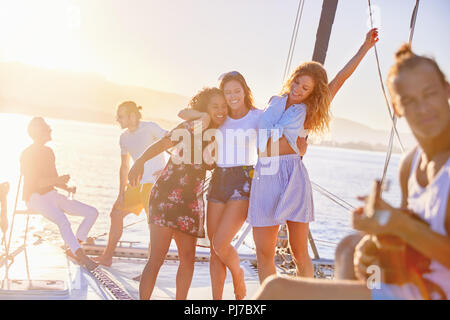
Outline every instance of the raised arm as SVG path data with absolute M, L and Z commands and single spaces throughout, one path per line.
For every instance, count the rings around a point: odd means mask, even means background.
M 191 108 L 185 108 L 178 113 L 178 116 L 182 119 L 188 121 L 197 120 L 201 120 L 202 122 L 201 121 L 202 128 L 199 129 L 203 130 L 209 126 L 211 119 L 209 114 L 205 112 L 201 112 L 193 109 Z
M 186 109 L 182 109 L 178 114 L 178 118 L 179 116 L 181 119 L 189 121 L 198 119 L 202 117 L 206 113 L 195 110 L 191 108 L 184 108 Z
M 338 73 L 334 78 L 329 84 L 331 99 L 333 99 L 336 94 L 339 90 L 345 81 L 351 76 L 358 66 L 366 54 L 374 45 L 378 40 L 378 32 L 377 28 L 372 28 L 367 34 L 364 42 L 358 51 L 346 65 Z

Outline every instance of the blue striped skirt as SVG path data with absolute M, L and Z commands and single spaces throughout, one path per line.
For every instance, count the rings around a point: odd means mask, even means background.
M 267 157 L 259 158 L 256 165 L 252 182 L 250 196 L 248 217 L 247 221 L 254 227 L 262 227 L 280 225 L 288 221 L 307 223 L 314 221 L 314 212 L 312 192 L 312 188 L 307 171 L 300 157 L 296 154 L 291 154 L 274 157 Z

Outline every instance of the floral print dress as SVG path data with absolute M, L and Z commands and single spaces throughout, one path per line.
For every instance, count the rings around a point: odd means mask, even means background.
M 149 223 L 164 227 L 170 227 L 191 235 L 195 237 L 204 238 L 205 234 L 204 226 L 205 214 L 203 197 L 206 173 L 208 166 L 204 164 L 196 164 L 192 161 L 189 163 L 183 163 L 179 161 L 175 161 L 174 156 L 181 156 L 183 151 L 178 148 L 177 153 L 172 155 L 156 182 L 151 192 L 149 204 L 149 213 L 150 219 Z M 191 151 L 192 158 L 194 153 L 193 132 L 193 122 L 186 122 L 182 123 L 176 128 L 168 133 L 168 136 L 173 137 L 173 132 L 177 129 L 187 129 L 190 135 L 191 141 Z M 204 143 L 202 142 L 202 151 L 204 147 Z

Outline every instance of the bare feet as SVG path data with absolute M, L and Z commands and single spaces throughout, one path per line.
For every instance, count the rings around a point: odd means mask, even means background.
M 72 252 L 70 249 L 65 249 L 65 254 L 78 262 L 80 262 L 79 258 L 74 254 Z
M 78 262 L 80 264 L 84 266 L 89 271 L 91 271 L 98 267 L 98 263 L 97 263 L 84 254 L 85 253 L 77 249 L 77 253 L 75 255 L 70 249 L 66 249 L 68 250 L 65 250 L 66 255 L 67 255 Z
M 94 269 L 98 267 L 98 263 L 89 258 L 85 253 L 83 249 L 79 248 L 75 253 L 76 256 L 78 261 L 89 271 L 93 271 Z
M 138 281 L 138 283 L 141 279 L 142 275 L 138 275 L 138 276 L 131 278 L 135 281 Z
M 82 263 L 87 270 L 89 271 L 93 271 L 95 269 L 100 265 L 91 259 L 87 257 L 82 259 Z
M 244 275 L 245 277 L 244 271 L 241 267 L 240 270 L 239 274 L 237 278 L 233 278 L 234 291 L 236 300 L 241 300 L 245 298 L 246 294 L 246 289 Z
M 102 256 L 95 257 L 94 260 L 101 265 L 109 267 L 112 265 L 112 257 L 107 257 L 104 255 L 100 255 Z
M 86 245 L 94 245 L 95 243 L 95 239 L 93 237 L 89 237 L 85 240 L 87 241 L 83 241 L 79 239 L 77 239 L 80 244 L 81 245 L 85 244 Z

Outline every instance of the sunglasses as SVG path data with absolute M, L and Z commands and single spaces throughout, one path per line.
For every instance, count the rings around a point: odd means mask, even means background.
M 234 76 L 239 76 L 243 77 L 242 76 L 238 71 L 232 71 L 224 73 L 219 76 L 218 81 L 220 81 L 224 79 L 225 77 Z

